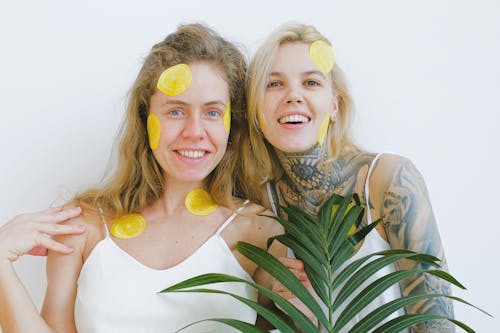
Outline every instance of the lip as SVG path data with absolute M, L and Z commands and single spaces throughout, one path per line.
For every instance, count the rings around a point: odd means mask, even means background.
M 173 151 L 176 157 L 180 160 L 185 163 L 192 164 L 196 164 L 206 160 L 211 153 L 211 151 L 203 148 L 181 148 L 177 149 L 174 149 Z M 187 155 L 191 155 L 192 156 L 187 156 Z
M 311 118 L 307 113 L 298 111 L 290 111 L 282 114 L 278 117 L 277 121 L 280 126 L 286 129 L 293 130 L 301 129 L 305 127 L 311 122 Z M 304 117 L 308 119 L 308 121 L 303 123 L 281 123 L 280 120 L 281 119 L 285 117 L 289 117 L 290 116 L 300 116 Z

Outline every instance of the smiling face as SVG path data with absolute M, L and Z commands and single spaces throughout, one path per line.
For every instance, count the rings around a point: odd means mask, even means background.
M 331 79 L 315 66 L 310 56 L 308 44 L 295 42 L 281 44 L 273 60 L 266 88 L 261 118 L 264 136 L 275 147 L 286 152 L 299 152 L 308 150 L 318 143 L 318 138 L 325 128 L 325 124 L 333 120 L 333 116 L 336 111 L 336 98 L 333 92 Z
M 179 181 L 199 183 L 195 186 L 201 187 L 204 179 L 210 174 L 219 163 L 225 154 L 228 138 L 228 132 L 224 124 L 223 117 L 230 100 L 228 86 L 222 74 L 212 64 L 199 62 L 188 64 L 192 73 L 192 79 L 188 88 L 181 93 L 174 96 L 170 96 L 158 90 L 151 96 L 149 109 L 150 117 L 158 125 L 148 126 L 149 136 L 158 136 L 157 147 L 153 149 L 154 156 L 165 173 L 167 182 Z M 152 128 L 156 128 L 159 133 L 152 133 Z

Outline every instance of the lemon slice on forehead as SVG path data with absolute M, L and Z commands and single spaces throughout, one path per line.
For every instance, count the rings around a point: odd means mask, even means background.
M 188 193 L 185 199 L 185 206 L 189 212 L 190 212 L 194 215 L 201 216 L 205 216 L 211 213 L 217 208 L 217 204 L 213 200 L 210 194 L 206 191 L 202 189 L 196 189 Z
M 139 214 L 128 214 L 120 217 L 114 220 L 111 227 L 111 234 L 118 238 L 124 239 L 133 238 L 138 236 L 145 230 L 146 222 L 143 216 Z
M 157 87 L 158 89 L 167 95 L 172 96 L 178 95 L 182 93 L 189 88 L 192 78 L 192 74 L 189 66 L 185 64 L 177 64 L 163 71 L 158 80 Z
M 334 65 L 334 54 L 333 50 L 331 46 L 325 42 L 321 40 L 317 40 L 311 44 L 309 49 L 311 60 L 313 61 L 314 65 L 318 67 L 322 72 L 326 74 L 332 70 Z

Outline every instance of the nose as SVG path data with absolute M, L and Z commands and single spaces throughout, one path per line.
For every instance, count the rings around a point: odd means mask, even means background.
M 182 133 L 183 137 L 191 139 L 202 140 L 205 136 L 206 132 L 205 131 L 205 127 L 203 121 L 198 113 L 191 113 L 186 120 Z
M 285 100 L 285 104 L 302 103 L 304 102 L 304 100 L 299 88 L 292 86 L 289 90 L 286 96 Z

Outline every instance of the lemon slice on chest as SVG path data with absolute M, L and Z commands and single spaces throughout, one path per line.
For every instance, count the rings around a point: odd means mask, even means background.
M 111 226 L 111 234 L 118 238 L 124 239 L 133 238 L 138 236 L 145 230 L 146 222 L 143 216 L 139 214 L 128 214 L 120 217 L 114 220 Z
M 202 189 L 195 189 L 189 193 L 186 197 L 185 202 L 185 206 L 189 212 L 190 212 L 194 215 L 201 216 L 205 216 L 211 213 L 217 208 L 217 204 L 213 200 L 210 194 L 206 191 Z

